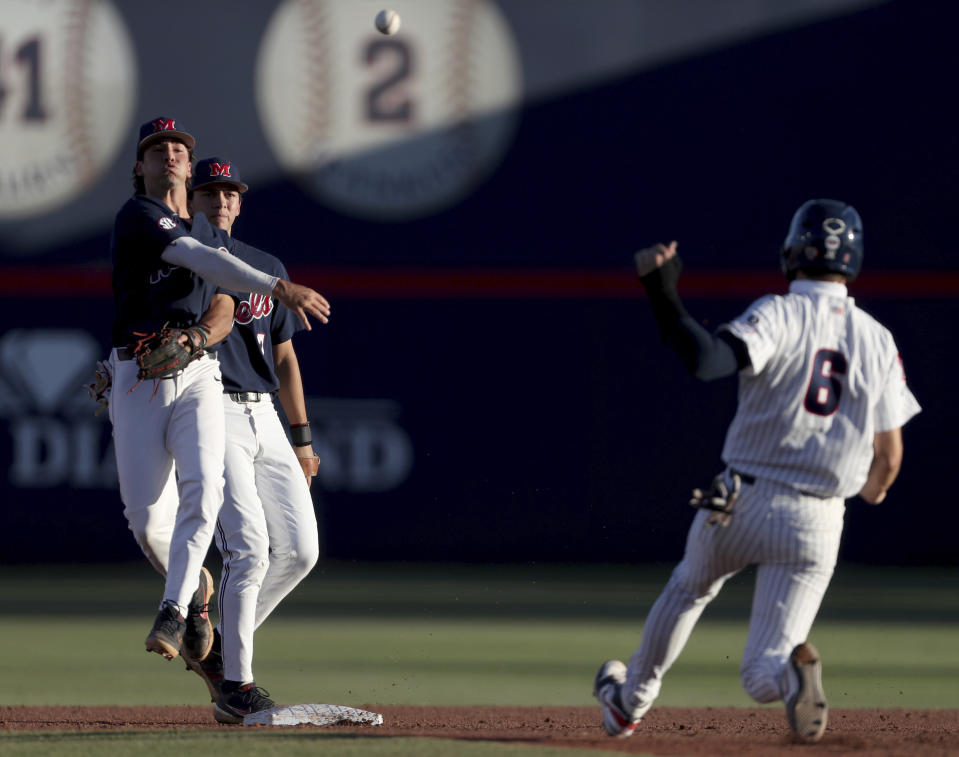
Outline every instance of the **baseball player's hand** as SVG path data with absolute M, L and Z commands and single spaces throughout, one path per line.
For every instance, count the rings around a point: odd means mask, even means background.
M 97 408 L 95 411 L 95 416 L 99 416 L 108 407 L 112 386 L 112 375 L 106 361 L 98 361 L 95 370 L 92 382 L 87 384 L 83 385 L 92 399 L 97 403 Z
M 709 490 L 694 489 L 689 504 L 695 508 L 712 510 L 706 522 L 710 526 L 717 524 L 725 528 L 730 522 L 732 515 L 731 511 L 739 495 L 741 484 L 741 478 L 735 474 L 731 475 L 732 487 L 728 487 L 725 481 L 724 474 L 719 474 L 714 478 Z
M 311 288 L 280 279 L 273 288 L 273 295 L 288 308 L 296 314 L 307 330 L 311 330 L 308 315 L 312 315 L 324 324 L 328 323 L 331 310 L 329 302 L 321 295 Z
M 302 447 L 295 447 L 295 452 L 307 481 L 308 487 L 311 487 L 313 478 L 317 473 L 320 460 L 313 450 L 312 446 L 304 446 Z
M 655 270 L 662 267 L 665 263 L 677 255 L 677 242 L 674 240 L 667 246 L 660 243 L 648 248 L 642 249 L 634 254 L 634 260 L 638 276 L 643 277 Z
M 193 340 L 184 332 L 178 337 L 177 341 L 187 352 L 192 353 L 195 351 L 195 345 Z

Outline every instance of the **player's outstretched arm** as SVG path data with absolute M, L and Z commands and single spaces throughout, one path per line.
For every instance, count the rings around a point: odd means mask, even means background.
M 331 310 L 329 302 L 321 295 L 311 288 L 293 283 L 282 279 L 278 279 L 271 293 L 275 297 L 296 315 L 308 331 L 311 327 L 307 315 L 312 315 L 324 324 L 328 323 Z
M 312 315 L 322 322 L 327 324 L 331 308 L 324 297 L 310 288 L 284 280 L 256 269 L 231 254 L 224 248 L 213 248 L 189 236 L 182 236 L 170 243 L 160 256 L 165 262 L 187 268 L 213 284 L 236 291 L 247 291 L 266 296 L 274 296 L 296 314 L 307 330 L 311 329 L 307 315 Z
M 291 340 L 272 345 L 275 371 L 280 384 L 278 396 L 288 421 L 294 427 L 300 429 L 297 433 L 301 435 L 301 441 L 312 440 L 309 430 L 309 423 L 307 415 L 301 375 L 296 354 Z M 312 479 L 317 473 L 319 462 L 311 443 L 298 445 L 294 438 L 294 450 L 307 481 L 309 487 L 312 483 Z
M 231 254 L 224 248 L 213 248 L 189 236 L 182 236 L 167 245 L 161 255 L 161 259 L 168 263 L 187 268 L 211 283 L 230 290 L 244 292 L 248 291 L 269 297 L 279 278 L 256 269 Z
M 675 350 L 691 374 L 700 380 L 707 381 L 731 375 L 749 364 L 748 352 L 739 340 L 724 331 L 718 336 L 711 334 L 689 315 L 679 297 L 677 286 L 682 267 L 675 240 L 668 245 L 658 244 L 635 253 L 634 260 L 639 278 L 646 290 L 664 343 Z
M 877 432 L 874 437 L 874 457 L 872 461 L 866 482 L 858 495 L 871 504 L 880 504 L 885 498 L 889 489 L 898 475 L 901 465 L 903 453 L 903 445 L 900 427 L 889 431 Z

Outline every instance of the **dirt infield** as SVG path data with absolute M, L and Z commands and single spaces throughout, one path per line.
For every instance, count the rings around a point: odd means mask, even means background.
M 383 726 L 326 726 L 331 732 L 346 733 L 364 732 L 375 737 L 397 736 L 496 741 L 555 746 L 593 747 L 611 751 L 663 755 L 700 755 L 740 757 L 771 757 L 788 754 L 815 757 L 819 755 L 855 755 L 859 757 L 940 757 L 959 754 L 959 710 L 831 710 L 828 730 L 819 745 L 801 745 L 791 741 L 781 708 L 662 708 L 651 710 L 632 739 L 621 741 L 606 738 L 599 725 L 597 707 L 429 707 L 356 705 L 384 715 Z M 213 721 L 209 707 L 0 707 L 0 731 L 31 730 L 89 731 L 100 730 L 173 729 L 193 730 L 239 728 L 244 726 L 223 726 Z

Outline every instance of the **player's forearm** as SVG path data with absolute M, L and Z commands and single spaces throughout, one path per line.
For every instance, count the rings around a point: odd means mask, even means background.
M 303 470 L 308 486 L 311 486 L 313 477 L 317 474 L 319 462 L 312 445 L 312 437 L 307 416 L 300 372 L 296 355 L 290 341 L 275 345 L 273 350 L 276 373 L 280 381 L 279 398 L 291 427 L 291 434 L 295 454 Z
M 211 346 L 221 341 L 229 334 L 232 329 L 234 321 L 235 301 L 229 295 L 221 294 L 215 294 L 210 306 L 198 322 L 208 331 L 209 335 L 206 346 Z
M 887 493 L 897 477 L 901 467 L 903 450 L 901 436 L 901 429 L 896 429 L 892 431 L 877 433 L 874 443 L 874 455 L 866 481 L 859 494 L 863 499 L 872 504 L 879 504 L 884 500 Z
M 225 288 L 241 292 L 247 291 L 266 296 L 271 296 L 279 278 L 258 270 L 222 249 L 218 249 L 208 246 L 189 236 L 183 236 L 170 243 L 164 250 L 161 257 L 165 262 L 187 268 L 209 282 Z
M 860 497 L 871 504 L 880 504 L 885 498 L 888 491 L 898 474 L 898 466 L 894 466 L 879 458 L 874 458 L 866 482 L 860 491 Z
M 278 394 L 279 401 L 290 424 L 304 423 L 308 421 L 301 375 L 296 354 L 288 341 L 274 347 L 274 357 L 276 373 L 280 383 Z
M 680 260 L 676 257 L 667 261 L 661 266 L 656 268 L 641 276 L 640 280 L 645 288 L 659 329 L 664 343 L 669 344 L 680 320 L 689 315 L 679 297 L 676 285 L 681 267 Z

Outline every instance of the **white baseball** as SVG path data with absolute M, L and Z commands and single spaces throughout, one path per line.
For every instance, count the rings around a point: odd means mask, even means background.
M 377 15 L 375 19 L 375 26 L 380 32 L 386 35 L 393 35 L 400 29 L 401 21 L 399 14 L 393 10 L 381 10 Z

